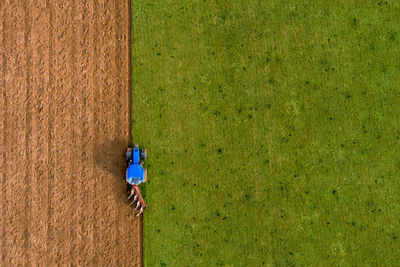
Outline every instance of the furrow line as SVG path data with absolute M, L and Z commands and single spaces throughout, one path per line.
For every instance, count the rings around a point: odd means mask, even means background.
M 92 158 L 92 174 L 90 177 L 92 181 L 92 188 L 93 196 L 91 200 L 92 210 L 93 210 L 92 225 L 93 233 L 92 246 L 95 252 L 93 258 L 93 265 L 98 266 L 100 261 L 99 256 L 99 224 L 99 215 L 98 190 L 98 182 L 97 153 L 95 150 L 100 142 L 99 131 L 99 125 L 98 116 L 100 116 L 99 100 L 99 83 L 98 81 L 99 77 L 98 56 L 96 56 L 100 53 L 99 46 L 99 13 L 98 2 L 95 0 L 93 0 L 92 4 L 93 12 L 93 30 L 92 34 L 93 46 L 91 50 L 92 52 L 92 58 L 93 66 L 92 79 L 93 88 L 92 86 L 93 94 L 90 104 L 91 104 L 93 114 L 92 117 L 92 123 L 90 128 L 93 129 L 93 137 L 92 150 L 95 153 Z
M 31 16 L 30 23 L 31 30 L 29 36 L 30 64 L 30 83 L 29 90 L 31 91 L 29 99 L 32 103 L 29 112 L 31 113 L 32 129 L 29 142 L 31 154 L 31 188 L 30 192 L 31 196 L 32 216 L 30 219 L 30 245 L 30 249 L 32 254 L 30 263 L 33 265 L 38 265 L 43 262 L 47 256 L 46 242 L 43 242 L 43 238 L 47 235 L 47 202 L 44 197 L 48 195 L 46 182 L 48 173 L 47 167 L 49 159 L 47 153 L 49 145 L 48 142 L 47 130 L 48 104 L 49 106 L 48 98 L 49 90 L 45 87 L 48 83 L 48 63 L 49 61 L 46 41 L 48 33 L 48 16 L 44 16 L 46 9 L 45 2 L 41 1 L 29 4 Z
M 88 144 L 91 140 L 88 128 L 88 111 L 87 107 L 89 100 L 90 90 L 89 86 L 90 64 L 90 59 L 88 56 L 90 47 L 89 38 L 89 17 L 87 16 L 90 11 L 88 2 L 76 6 L 74 25 L 78 25 L 76 28 L 75 68 L 76 76 L 75 90 L 78 98 L 76 104 L 77 110 L 76 114 L 77 120 L 74 124 L 77 128 L 76 148 L 75 157 L 75 164 L 77 171 L 76 184 L 76 211 L 74 216 L 79 224 L 75 226 L 76 235 L 78 239 L 74 247 L 74 265 L 81 266 L 85 266 L 89 264 L 89 258 L 88 254 L 90 249 L 89 235 L 88 231 L 89 219 L 87 215 L 88 210 L 85 208 L 88 202 L 88 195 L 91 191 L 88 187 L 89 180 L 88 173 L 90 166 L 90 159 L 88 159 Z
M 87 150 L 85 160 L 87 165 L 85 191 L 87 191 L 85 198 L 85 202 L 88 209 L 86 226 L 83 230 L 86 234 L 86 239 L 85 246 L 81 249 L 85 249 L 88 253 L 86 262 L 79 262 L 79 264 L 90 265 L 95 265 L 94 259 L 95 255 L 94 242 L 95 233 L 96 229 L 94 228 L 95 214 L 94 198 L 95 190 L 94 148 L 96 148 L 95 131 L 95 99 L 94 97 L 96 89 L 94 79 L 94 73 L 96 69 L 95 58 L 95 16 L 94 12 L 95 6 L 92 1 L 88 2 L 87 12 L 88 18 L 88 31 L 86 35 L 86 39 L 85 46 L 87 47 L 86 51 L 86 55 L 88 62 L 85 77 L 87 84 L 87 102 L 83 104 L 87 107 L 86 111 L 87 117 L 87 131 L 86 135 L 89 137 L 86 148 Z
M 115 22 L 110 24 L 110 29 L 108 38 L 112 41 L 110 47 L 110 57 L 108 62 L 111 69 L 117 70 L 113 79 L 112 88 L 110 97 L 115 100 L 112 106 L 109 110 L 110 114 L 110 120 L 113 124 L 112 127 L 113 131 L 109 131 L 111 135 L 109 140 L 117 140 L 117 145 L 115 148 L 115 152 L 113 151 L 112 159 L 115 158 L 115 162 L 111 168 L 115 168 L 115 173 L 114 171 L 110 174 L 116 177 L 111 177 L 113 193 L 114 197 L 113 198 L 114 227 L 115 231 L 114 248 L 116 257 L 114 259 L 117 266 L 120 266 L 120 257 L 121 253 L 119 224 L 120 218 L 120 207 L 124 200 L 124 191 L 120 191 L 123 187 L 123 167 L 124 139 L 121 135 L 122 131 L 121 118 L 124 115 L 120 105 L 121 101 L 121 96 L 120 91 L 124 89 L 121 86 L 121 72 L 119 68 L 117 60 L 119 56 L 118 53 L 118 33 L 124 30 L 120 28 L 119 19 L 118 21 L 119 15 L 117 1 L 114 1 L 108 9 L 113 10 L 111 21 Z
M 24 261 L 25 225 L 26 225 L 25 208 L 25 201 L 20 199 L 24 197 L 25 191 L 25 180 L 26 168 L 21 168 L 20 163 L 26 161 L 25 138 L 25 108 L 26 65 L 25 42 L 24 13 L 23 2 L 16 2 L 9 5 L 6 10 L 6 15 L 8 26 L 5 32 L 6 36 L 6 43 L 4 51 L 6 55 L 7 66 L 5 77 L 5 86 L 4 88 L 7 92 L 5 101 L 13 105 L 7 105 L 5 118 L 7 128 L 5 128 L 6 140 L 5 148 L 7 157 L 6 164 L 5 195 L 6 207 L 4 215 L 5 222 L 4 247 L 6 255 L 4 262 L 10 266 L 23 265 Z
M 69 181 L 69 199 L 70 203 L 68 212 L 71 222 L 69 229 L 70 244 L 69 249 L 69 263 L 72 264 L 75 259 L 74 250 L 77 245 L 77 237 L 76 233 L 78 216 L 75 211 L 79 208 L 76 191 L 80 174 L 78 168 L 79 163 L 77 163 L 79 153 L 78 151 L 79 141 L 78 118 L 80 111 L 78 107 L 79 96 L 77 95 L 78 91 L 76 62 L 77 36 L 75 21 L 77 0 L 71 4 L 71 11 L 69 19 L 68 18 L 70 28 L 68 29 L 69 35 L 67 42 L 69 46 L 69 56 L 66 60 L 69 67 L 69 71 L 70 75 L 69 80 L 70 89 L 68 91 L 68 102 L 69 106 L 67 111 L 68 115 L 68 147 L 69 145 L 68 154 L 68 158 L 69 168 L 67 177 Z
M 47 171 L 48 169 L 47 182 L 47 214 L 46 218 L 47 222 L 46 243 L 46 254 L 47 256 L 43 263 L 48 266 L 53 262 L 53 255 L 50 254 L 50 245 L 52 234 L 53 234 L 51 221 L 50 220 L 52 216 L 52 204 L 51 200 L 53 192 L 54 166 L 54 158 L 55 153 L 53 153 L 52 146 L 54 138 L 54 130 L 53 132 L 54 118 L 53 113 L 54 111 L 53 96 L 55 92 L 54 81 L 54 75 L 52 71 L 54 54 L 53 49 L 54 44 L 53 33 L 53 8 L 49 1 L 47 0 L 46 3 L 49 24 L 48 25 L 48 61 L 49 59 L 47 75 L 48 73 L 48 81 L 47 85 L 48 89 L 48 104 L 47 131 L 48 147 L 47 152 L 48 162 Z
M 119 255 L 116 260 L 116 263 L 119 267 L 120 265 L 121 258 L 124 252 L 121 249 L 121 239 L 120 222 L 122 214 L 121 209 L 125 199 L 123 197 L 125 196 L 123 188 L 123 170 L 124 166 L 122 166 L 123 161 L 123 157 L 124 147 L 120 147 L 117 153 L 117 159 L 120 153 L 120 161 L 117 166 L 121 171 L 121 175 L 116 177 L 115 183 L 115 187 L 114 191 L 116 195 L 114 203 L 115 207 L 115 219 L 114 223 L 116 230 L 116 250 L 118 251 Z M 113 113 L 119 115 L 115 117 L 114 124 L 114 136 L 117 140 L 121 140 L 121 146 L 124 146 L 125 141 L 123 137 L 123 126 L 121 123 L 121 116 L 125 115 L 122 108 L 121 103 L 122 99 L 121 98 L 121 90 L 125 90 L 124 89 L 121 82 L 121 71 L 117 72 L 118 76 L 116 80 L 116 93 L 114 98 L 116 101 Z M 123 42 L 119 42 L 120 33 L 125 30 L 121 27 L 121 20 L 115 19 L 115 27 L 113 39 L 114 43 L 114 58 L 112 61 L 114 64 L 114 68 L 118 70 L 120 69 L 119 61 L 120 57 L 120 49 Z M 120 18 L 119 2 L 115 0 L 113 10 L 114 10 L 116 18 Z M 123 243 L 125 240 L 122 240 Z M 118 170 L 116 173 L 118 174 Z
M 113 90 L 112 67 L 110 66 L 111 42 L 109 34 L 111 30 L 111 25 L 114 21 L 111 15 L 112 11 L 108 5 L 111 2 L 105 1 L 101 1 L 98 6 L 101 32 L 99 43 L 102 44 L 99 48 L 100 55 L 98 64 L 99 68 L 98 85 L 100 92 L 97 104 L 99 107 L 99 114 L 97 118 L 99 125 L 99 130 L 98 132 L 100 141 L 97 145 L 99 149 L 96 156 L 96 164 L 100 166 L 97 168 L 99 179 L 97 186 L 96 198 L 100 211 L 98 219 L 99 225 L 97 229 L 99 231 L 99 242 L 101 246 L 98 251 L 100 257 L 99 265 L 110 264 L 115 265 L 115 256 L 119 254 L 114 249 L 115 240 L 114 215 L 115 217 L 114 207 L 112 204 L 114 200 L 112 192 L 112 177 L 111 173 L 114 168 L 115 161 L 112 158 L 112 151 L 116 145 L 110 145 L 117 140 L 110 140 L 110 133 L 112 129 L 110 122 L 115 119 L 114 115 L 110 117 L 111 104 L 109 100 L 111 98 L 109 94 Z
M 24 11 L 25 15 L 24 17 L 25 21 L 24 25 L 25 29 L 24 43 L 24 47 L 26 55 L 26 60 L 27 64 L 26 69 L 26 77 L 25 100 L 25 112 L 26 116 L 25 127 L 25 140 L 24 144 L 26 149 L 26 157 L 25 162 L 31 163 L 31 148 L 30 144 L 31 130 L 32 127 L 31 122 L 30 92 L 31 84 L 31 56 L 29 44 L 30 27 L 31 23 L 27 0 L 25 2 Z M 30 257 L 31 251 L 29 247 L 30 234 L 29 229 L 30 224 L 31 220 L 31 210 L 32 196 L 30 190 L 32 187 L 32 183 L 30 178 L 31 174 L 31 167 L 35 165 L 28 165 L 26 169 L 25 182 L 25 190 L 24 194 L 26 210 L 25 215 L 26 216 L 25 221 L 24 234 L 25 238 L 24 242 L 25 260 L 25 266 L 30 262 Z
M 6 255 L 5 240 L 5 230 L 6 225 L 5 214 L 6 205 L 5 190 L 6 174 L 7 170 L 6 161 L 6 126 L 7 128 L 6 119 L 7 102 L 6 99 L 7 97 L 5 87 L 6 84 L 5 79 L 6 69 L 5 44 L 5 40 L 6 36 L 5 33 L 6 29 L 5 24 L 5 10 L 4 3 L 1 3 L 0 14 L 0 18 L 2 18 L 0 26 L 0 52 L 0 61 L 1 73 L 0 77 L 1 81 L 1 98 L 0 109 L 1 113 L 0 118 L 1 123 L 0 127 L 1 137 L 1 141 L 2 147 L 0 148 L 1 162 L 1 168 L 2 174 L 0 178 L 0 198 L 1 202 L 0 221 L 1 230 L 0 253 L 0 259 L 4 259 Z
M 56 78 L 53 79 L 54 97 L 54 127 L 53 131 L 54 137 L 51 152 L 54 156 L 54 176 L 51 199 L 52 211 L 50 220 L 51 222 L 51 236 L 49 239 L 50 254 L 51 260 L 49 265 L 67 265 L 71 262 L 69 255 L 71 243 L 71 227 L 70 208 L 71 204 L 70 191 L 71 186 L 70 167 L 70 153 L 71 155 L 70 136 L 69 109 L 71 109 L 70 97 L 72 74 L 69 60 L 70 56 L 71 24 L 66 22 L 70 21 L 72 10 L 70 2 L 54 2 L 53 24 L 54 36 L 54 47 L 52 70 Z

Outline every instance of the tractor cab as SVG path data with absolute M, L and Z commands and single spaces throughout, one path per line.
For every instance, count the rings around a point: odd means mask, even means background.
M 140 150 L 137 144 L 136 144 L 134 148 L 128 148 L 126 155 L 127 165 L 128 165 L 126 173 L 126 178 L 127 182 L 131 185 L 138 185 L 141 183 L 146 182 L 147 172 L 147 171 L 143 166 L 143 162 L 140 160 L 145 160 L 146 158 L 146 150 L 144 149 Z

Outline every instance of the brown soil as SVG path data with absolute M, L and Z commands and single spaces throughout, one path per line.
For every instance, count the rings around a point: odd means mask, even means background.
M 0 266 L 38 265 L 51 266 L 58 265 L 101 266 L 108 265 L 129 266 L 142 264 L 141 231 L 141 219 L 136 218 L 132 207 L 128 205 L 124 176 L 124 150 L 130 142 L 130 79 L 129 52 L 130 32 L 129 1 L 44 1 L 6 1 L 0 1 L 0 217 Z

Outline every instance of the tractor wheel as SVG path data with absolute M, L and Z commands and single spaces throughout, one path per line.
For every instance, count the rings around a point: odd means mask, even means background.
M 147 153 L 146 149 L 142 149 L 141 151 L 141 155 L 140 156 L 142 160 L 146 160 L 147 154 Z
M 132 158 L 133 154 L 132 153 L 133 149 L 129 147 L 126 152 L 125 157 L 126 155 L 126 161 L 129 162 Z

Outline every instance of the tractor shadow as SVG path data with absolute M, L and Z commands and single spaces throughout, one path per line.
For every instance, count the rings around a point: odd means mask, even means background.
M 125 181 L 125 173 L 126 169 L 125 154 L 126 149 L 128 146 L 130 144 L 123 140 L 113 140 L 109 141 L 105 141 L 96 145 L 93 159 L 94 165 L 103 170 L 103 172 L 107 173 L 113 178 L 109 181 L 110 185 L 109 184 L 110 188 L 117 188 L 116 196 L 117 200 L 123 202 L 127 202 L 126 198 L 126 194 L 127 188 Z

